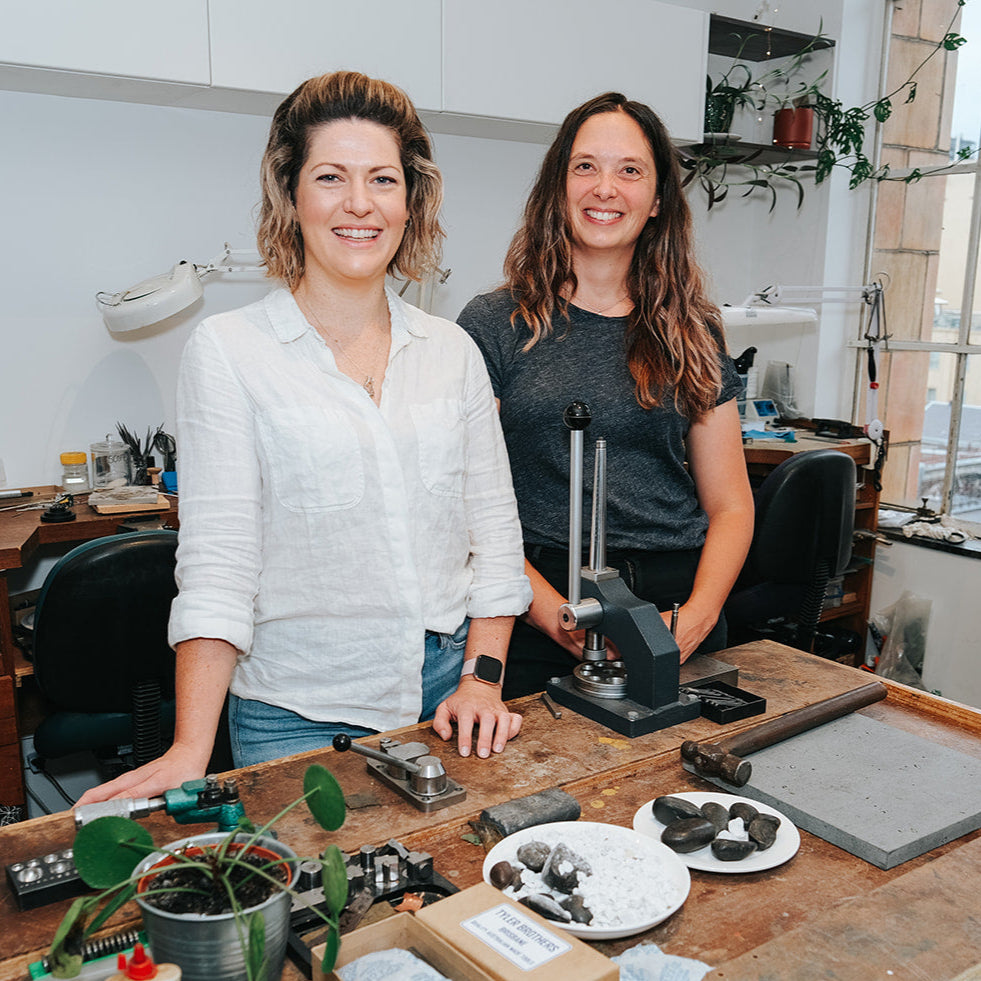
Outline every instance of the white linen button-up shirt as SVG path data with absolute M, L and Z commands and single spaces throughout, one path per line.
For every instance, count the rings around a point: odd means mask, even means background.
M 224 639 L 240 651 L 230 689 L 234 694 L 289 709 L 309 718 L 386 730 L 418 721 L 425 631 L 453 632 L 464 619 L 522 614 L 531 600 L 508 461 L 487 372 L 477 347 L 457 324 L 423 313 L 389 291 L 392 343 L 379 407 L 359 384 L 338 370 L 331 350 L 303 316 L 289 291 L 278 288 L 254 305 L 206 319 L 192 334 L 183 356 L 178 387 L 178 456 L 181 523 L 177 571 L 179 590 L 170 619 L 170 644 L 198 637 Z

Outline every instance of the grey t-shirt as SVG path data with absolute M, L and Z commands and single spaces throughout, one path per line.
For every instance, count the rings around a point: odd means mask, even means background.
M 525 353 L 521 350 L 531 333 L 519 316 L 516 330 L 508 320 L 515 305 L 505 289 L 473 298 L 457 320 L 471 334 L 483 353 L 496 396 L 501 400 L 501 415 L 525 543 L 567 548 L 569 521 L 569 431 L 562 420 L 565 407 L 575 399 L 588 403 L 593 421 L 585 432 L 583 543 L 589 539 L 594 448 L 596 439 L 606 437 L 608 466 L 607 543 L 608 548 L 665 551 L 697 548 L 703 545 L 708 522 L 684 464 L 688 422 L 667 399 L 654 409 L 643 409 L 635 399 L 635 384 L 627 366 L 625 340 L 626 318 L 608 318 L 569 306 L 570 321 L 557 314 L 553 322 L 554 332 Z M 731 361 L 720 346 L 722 385 L 718 405 L 738 396 L 741 387 Z

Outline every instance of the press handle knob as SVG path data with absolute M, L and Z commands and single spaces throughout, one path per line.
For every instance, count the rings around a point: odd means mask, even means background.
M 339 733 L 332 739 L 332 746 L 336 751 L 341 752 L 352 750 L 359 754 L 406 771 L 411 774 L 417 774 L 421 772 L 421 767 L 415 763 L 399 759 L 389 754 L 353 742 L 347 734 Z

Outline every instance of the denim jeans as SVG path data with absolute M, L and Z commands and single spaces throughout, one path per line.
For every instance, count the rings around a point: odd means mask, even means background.
M 312 720 L 291 711 L 256 700 L 243 699 L 230 694 L 228 715 L 233 760 L 236 767 L 248 766 L 289 755 L 328 747 L 337 733 L 346 733 L 353 739 L 372 734 L 374 730 L 343 723 Z M 439 704 L 456 690 L 460 677 L 469 624 L 468 619 L 452 635 L 426 631 L 425 657 L 422 675 L 423 699 L 419 722 L 431 720 Z

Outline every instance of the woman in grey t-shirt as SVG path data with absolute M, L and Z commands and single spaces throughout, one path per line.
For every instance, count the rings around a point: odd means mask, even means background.
M 706 297 L 693 253 L 691 221 L 674 152 L 663 124 L 647 106 L 608 92 L 570 112 L 546 156 L 505 262 L 506 286 L 469 303 L 458 320 L 482 348 L 500 408 L 514 481 L 534 598 L 524 626 L 516 626 L 508 658 L 504 695 L 508 698 L 543 689 L 550 676 L 569 674 L 581 655 L 582 636 L 561 630 L 557 617 L 567 582 L 569 438 L 561 416 L 567 404 L 576 399 L 589 403 L 593 421 L 586 435 L 586 499 L 591 482 L 591 444 L 598 436 L 608 439 L 608 558 L 634 592 L 665 610 L 680 602 L 677 638 L 682 658 L 725 646 L 724 602 L 743 562 L 752 536 L 753 506 L 743 458 L 736 398 L 740 386 L 724 346 L 720 314 Z

